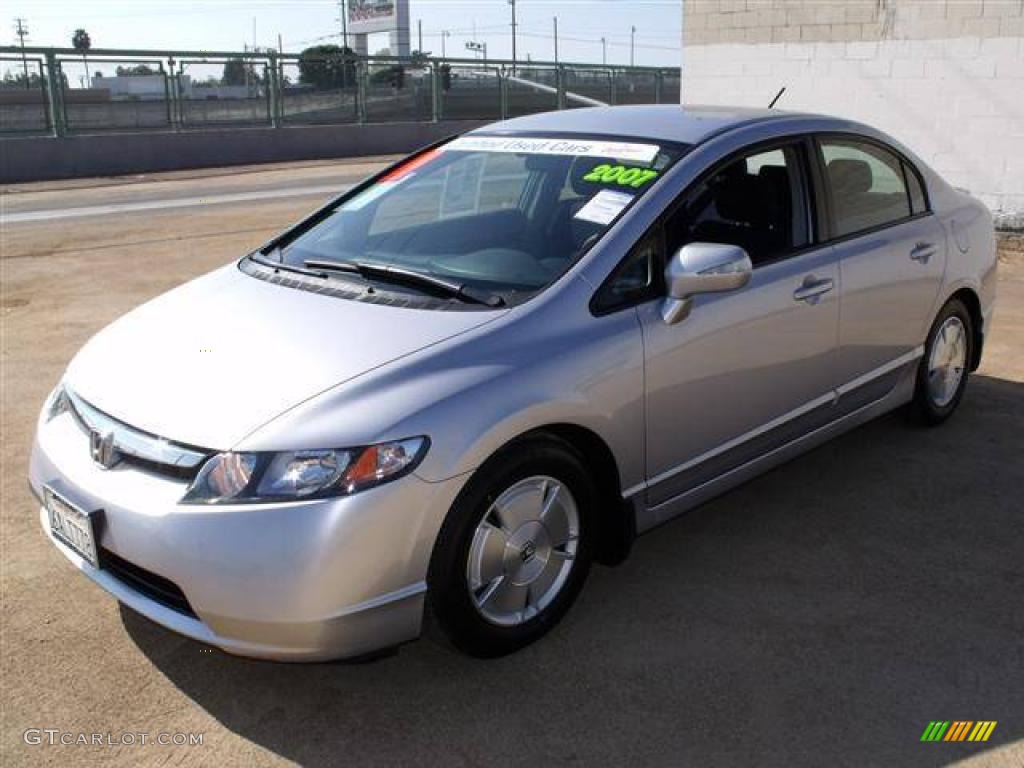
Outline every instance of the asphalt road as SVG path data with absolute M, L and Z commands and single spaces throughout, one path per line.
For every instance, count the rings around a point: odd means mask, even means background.
M 93 179 L 0 186 L 0 217 L 6 218 L 31 213 L 49 213 L 56 217 L 62 216 L 67 210 L 93 206 L 112 206 L 192 200 L 205 200 L 240 194 L 251 195 L 278 193 L 281 197 L 293 196 L 311 188 L 326 187 L 344 188 L 375 172 L 399 156 L 384 156 L 333 161 L 314 161 L 163 173 Z
M 361 765 L 768 765 L 1024 765 L 1024 264 L 1017 256 L 1001 266 L 1000 307 L 983 368 L 973 379 L 960 413 L 944 427 L 927 431 L 886 416 L 784 466 L 643 537 L 624 566 L 595 569 L 576 607 L 550 637 L 514 656 L 487 662 L 462 657 L 431 633 L 394 656 L 363 664 L 286 665 L 232 658 L 171 633 L 119 606 L 74 571 L 43 537 L 24 479 L 36 412 L 75 350 L 95 331 L 139 302 L 244 253 L 328 196 L 318 192 L 207 205 L 167 206 L 0 224 L 0 378 L 2 385 L 0 605 L 0 762 L 4 765 L 250 765 L 254 764 Z M 26 213 L 350 184 L 374 165 L 335 163 L 22 187 L 3 190 L 0 213 Z M 202 732 L 202 746 L 54 746 L 24 744 L 28 728 L 94 733 Z M 988 744 L 919 743 L 927 723 L 936 719 L 998 720 Z

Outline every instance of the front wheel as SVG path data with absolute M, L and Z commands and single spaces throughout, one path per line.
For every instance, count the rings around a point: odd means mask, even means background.
M 586 516 L 594 507 L 596 491 L 580 456 L 570 445 L 554 438 L 539 438 L 513 444 L 479 470 L 455 502 L 441 530 L 428 577 L 431 607 L 441 627 L 455 645 L 471 655 L 487 657 L 504 655 L 529 644 L 550 630 L 571 606 L 581 588 L 590 566 L 590 527 Z
M 966 387 L 973 350 L 973 324 L 970 314 L 964 304 L 956 298 L 942 307 L 930 331 L 925 346 L 925 351 L 918 370 L 914 399 L 911 405 L 911 414 L 927 425 L 937 425 L 949 418 L 959 405 Z

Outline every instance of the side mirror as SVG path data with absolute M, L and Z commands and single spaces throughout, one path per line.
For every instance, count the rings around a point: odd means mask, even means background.
M 664 275 L 668 294 L 662 306 L 662 316 L 665 323 L 670 325 L 680 322 L 688 315 L 692 304 L 692 296 L 701 293 L 732 291 L 745 286 L 751 277 L 752 265 L 750 258 L 744 249 L 736 245 L 709 243 L 691 243 L 680 248 L 672 257 L 666 267 Z

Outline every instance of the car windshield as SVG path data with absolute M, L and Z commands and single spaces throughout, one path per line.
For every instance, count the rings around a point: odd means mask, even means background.
M 335 207 L 312 226 L 278 243 L 264 255 L 294 268 L 330 268 L 328 262 L 341 264 L 329 276 L 339 279 L 387 279 L 389 267 L 394 275 L 423 276 L 474 292 L 499 297 L 502 304 L 516 303 L 544 288 L 571 266 L 637 197 L 641 196 L 682 153 L 682 146 L 605 139 L 469 135 L 412 157 Z

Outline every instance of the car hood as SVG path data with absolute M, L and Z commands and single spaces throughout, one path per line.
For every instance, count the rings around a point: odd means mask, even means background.
M 304 400 L 394 360 L 467 331 L 504 313 L 488 311 L 437 311 L 402 308 L 321 295 L 256 279 L 230 265 L 179 287 L 133 310 L 94 336 L 71 362 L 65 381 L 72 390 L 94 406 L 129 425 L 170 440 L 225 451 L 260 426 Z

